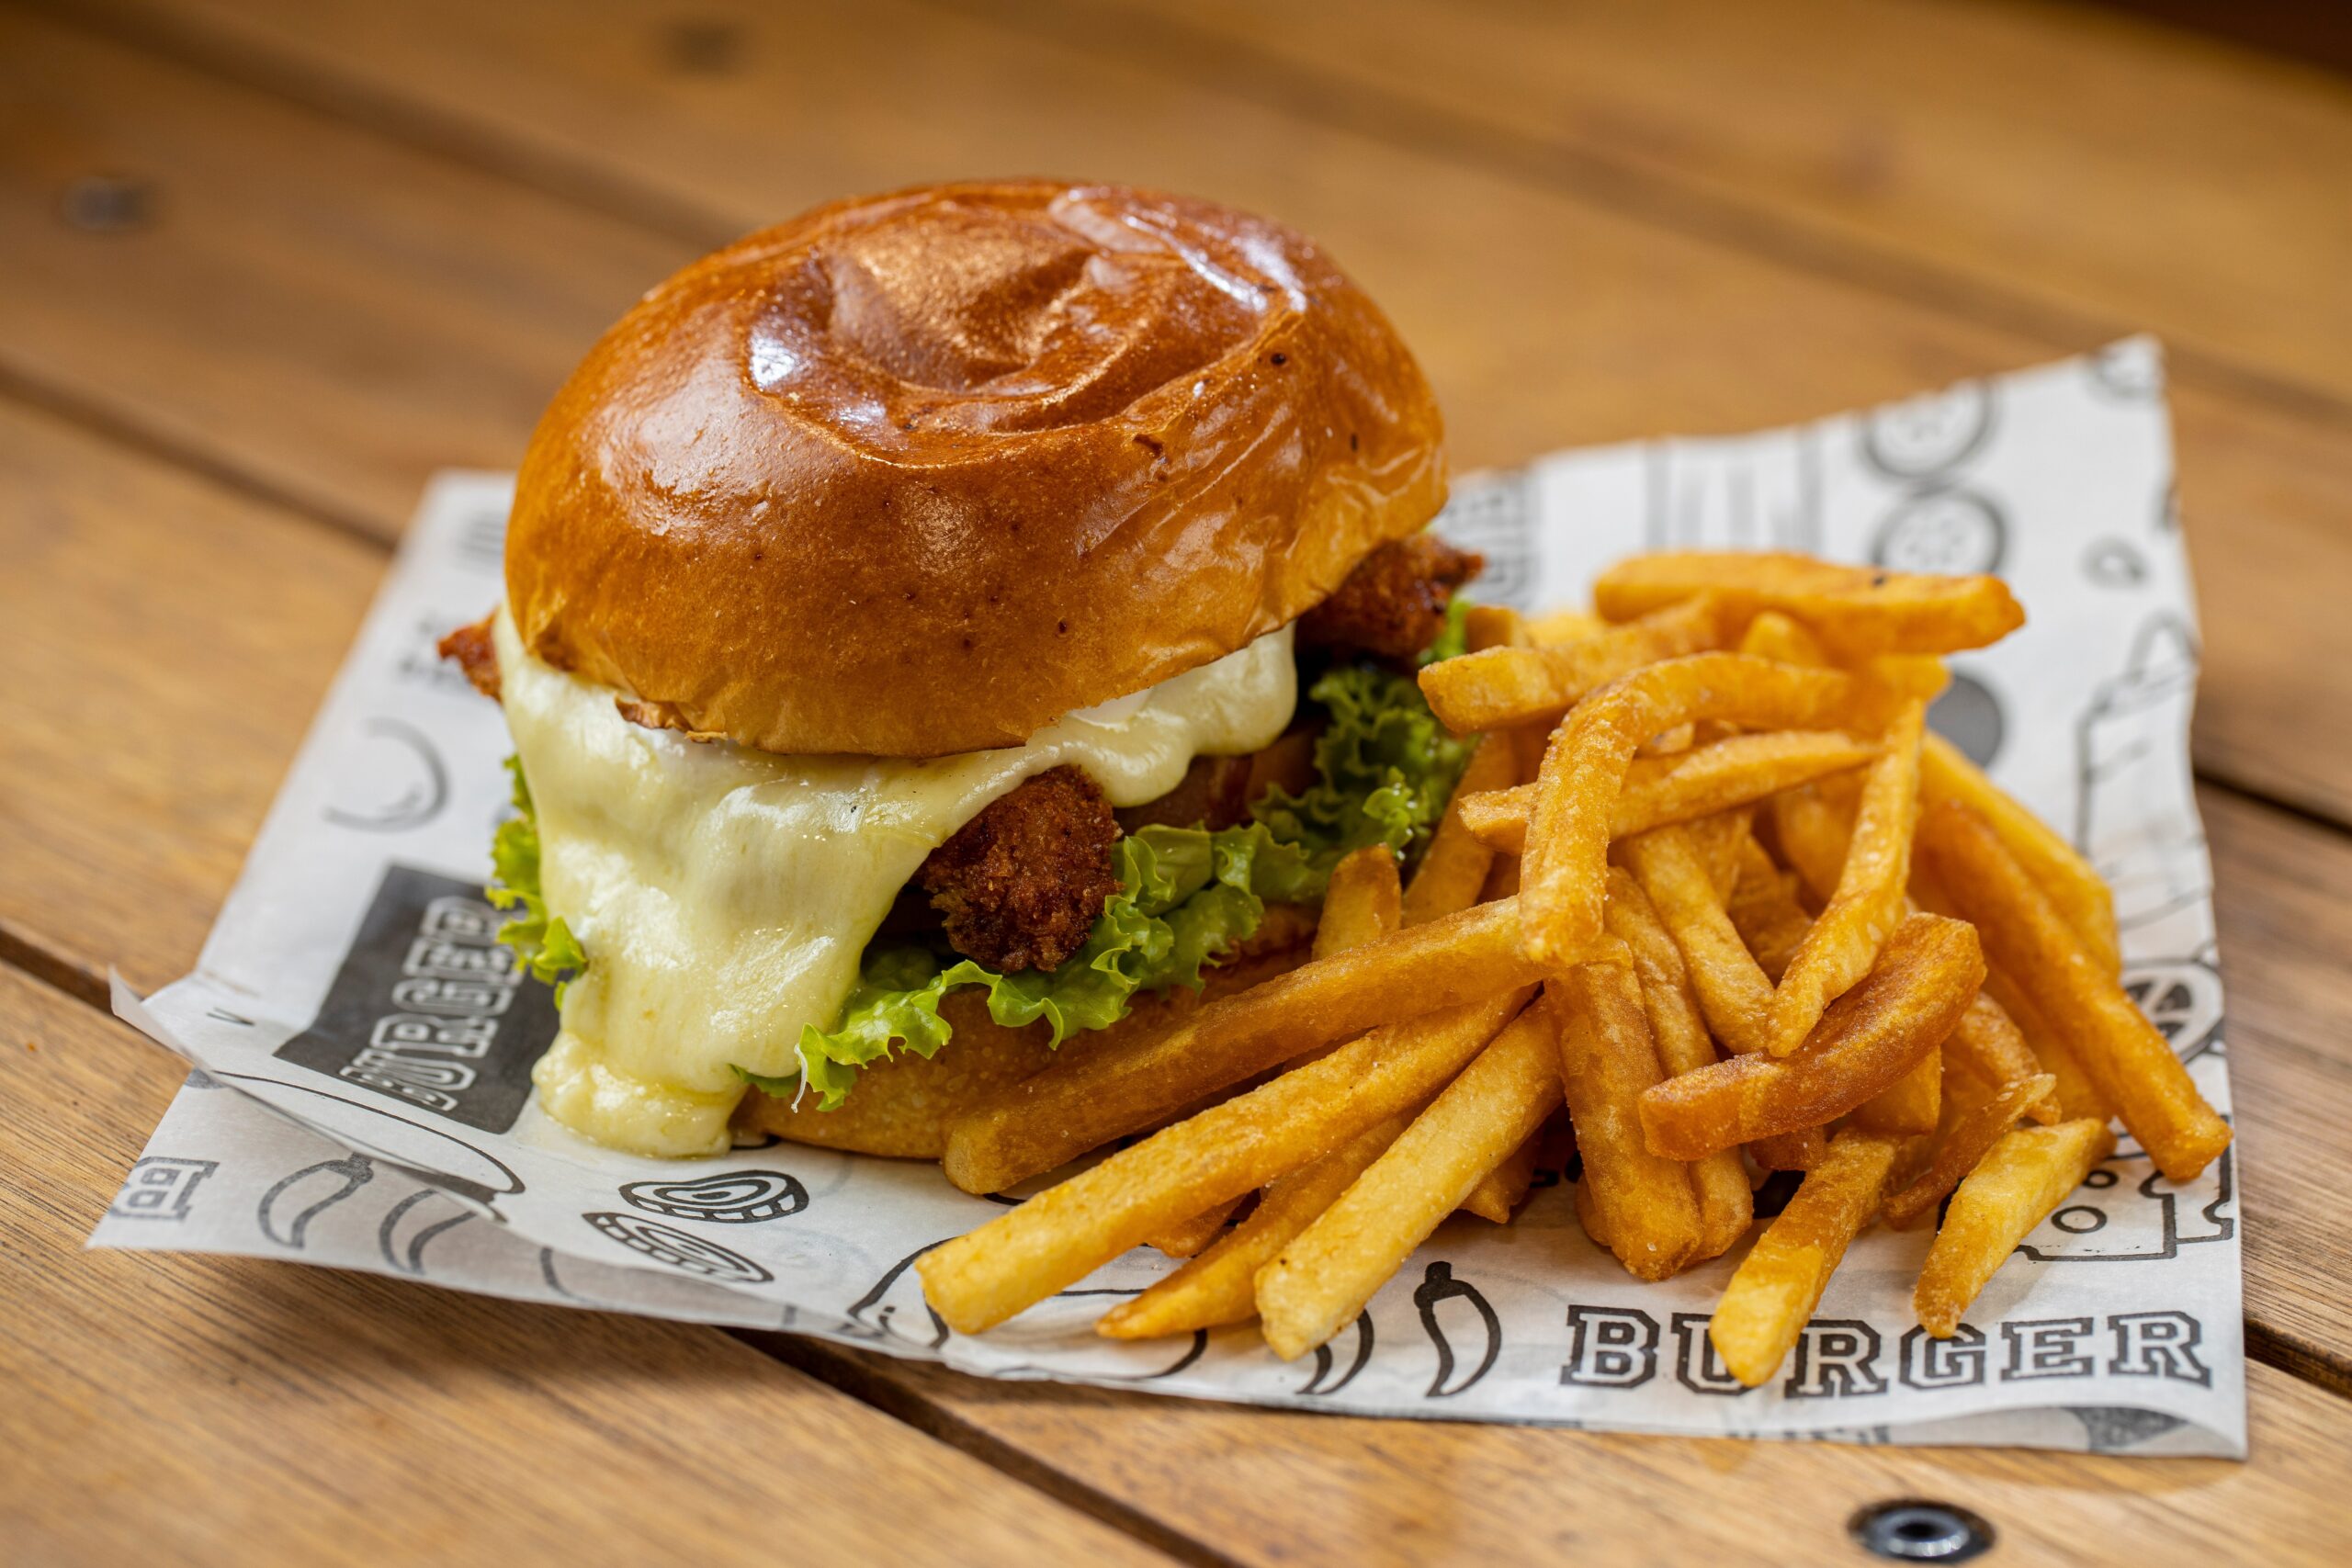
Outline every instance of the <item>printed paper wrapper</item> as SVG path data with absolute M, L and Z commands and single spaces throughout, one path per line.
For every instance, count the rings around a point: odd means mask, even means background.
M 1713 1357 L 1704 1326 L 1738 1253 L 1657 1286 L 1634 1281 L 1581 1235 L 1561 1171 L 1547 1171 L 1514 1224 L 1452 1218 L 1328 1348 L 1286 1364 L 1248 1326 L 1133 1345 L 1098 1338 L 1092 1320 L 1172 1266 L 1140 1249 L 985 1337 L 951 1335 L 924 1303 L 910 1264 L 929 1247 L 984 1222 L 1004 1202 L 958 1193 L 932 1167 L 774 1144 L 691 1164 L 637 1159 L 589 1146 L 549 1122 L 530 1100 L 528 1068 L 555 1029 L 547 990 L 511 973 L 478 890 L 506 793 L 501 716 L 433 654 L 433 639 L 497 601 L 507 477 L 453 474 L 437 479 L 193 974 L 144 1001 L 119 989 L 118 1011 L 197 1066 L 93 1238 L 97 1246 L 241 1253 L 407 1277 L 515 1298 L 806 1333 L 993 1377 L 1042 1378 L 1293 1408 L 1705 1434 L 2029 1445 L 2150 1454 L 2243 1454 L 2245 1433 L 2239 1258 L 2230 1158 L 2176 1188 L 2129 1142 L 2018 1249 L 1949 1342 L 1917 1328 L 1909 1301 L 1929 1234 L 1873 1231 L 1857 1241 L 1778 1378 L 1744 1393 Z M 2229 1106 L 2208 863 L 2187 758 L 2198 642 L 2176 509 L 2159 351 L 2136 339 L 2093 355 L 1776 433 L 1575 450 L 1463 482 L 1441 528 L 1489 557 L 1483 596 L 1527 607 L 1578 603 L 1596 571 L 1631 551 L 1684 547 L 1789 548 L 1913 570 L 2002 572 L 2030 611 L 2029 626 L 1997 648 L 1961 657 L 1933 723 L 2090 854 L 2116 888 L 2131 988 L 2224 1112 Z

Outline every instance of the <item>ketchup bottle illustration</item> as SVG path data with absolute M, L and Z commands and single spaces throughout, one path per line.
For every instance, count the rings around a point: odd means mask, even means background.
M 2205 897 L 2211 882 L 2188 769 L 2178 759 L 2194 695 L 2199 659 L 2194 635 L 2180 617 L 2165 612 L 2145 622 L 2135 635 L 2125 671 L 2098 687 L 2077 726 L 2078 801 L 2075 840 L 2113 889 L 2119 925 L 2127 933 Z

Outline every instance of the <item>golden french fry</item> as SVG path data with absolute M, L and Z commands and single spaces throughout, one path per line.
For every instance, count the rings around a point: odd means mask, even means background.
M 1180 1334 L 1255 1317 L 1255 1276 L 1351 1186 L 1408 1127 L 1417 1110 L 1390 1116 L 1329 1153 L 1272 1182 L 1249 1217 L 1178 1269 L 1111 1309 L 1096 1325 L 1097 1334 L 1114 1338 L 1148 1338 Z
M 1600 931 L 1606 861 L 1616 801 L 1637 746 L 1664 728 L 1700 719 L 1721 719 L 1759 728 L 1860 728 L 1875 734 L 1894 716 L 1884 689 L 1840 671 L 1805 670 L 1737 654 L 1706 653 L 1667 660 L 1625 675 L 1580 703 L 1554 736 L 1545 752 L 1522 854 L 1521 932 L 1529 957 L 1558 969 L 1571 964 Z
M 1796 897 L 1796 874 L 1781 871 L 1751 835 L 1741 846 L 1739 874 L 1724 912 L 1767 979 L 1776 984 L 1801 944 L 1812 922 Z
M 1745 1052 L 1762 1050 L 1766 1043 L 1772 987 L 1717 899 L 1703 859 L 1685 828 L 1669 826 L 1622 840 L 1618 852 L 1678 944 L 1711 1032 L 1730 1050 Z
M 1943 1133 L 1928 1171 L 1885 1201 L 1882 1215 L 1895 1229 L 1908 1228 L 1927 1219 L 2002 1137 L 2013 1129 L 2030 1105 L 2054 1089 L 2054 1081 L 2046 1074 L 2006 1083 L 1988 1100 L 1953 1119 Z
M 1521 1143 L 1502 1163 L 1479 1179 L 1459 1206 L 1460 1211 L 1497 1224 L 1508 1224 L 1519 1204 L 1524 1201 L 1532 1186 L 1536 1168 L 1539 1142 L 1544 1134 L 1540 1128 Z
M 1573 1203 L 1580 1227 L 1594 1245 L 1613 1254 L 1614 1248 L 1607 1235 L 1604 1223 L 1593 1200 L 1590 1184 L 1581 1179 L 1573 1185 Z
M 1597 637 L 1610 628 L 1609 624 L 1589 611 L 1560 608 L 1533 616 L 1524 624 L 1531 641 L 1539 646 L 1556 647 Z
M 1781 611 L 1805 624 L 1834 653 L 1850 656 L 1892 653 L 1943 653 L 1986 646 L 2023 625 L 2025 615 L 2004 582 L 1992 576 L 1932 576 L 1838 565 L 1788 553 L 1659 552 L 1630 558 L 1604 573 L 1595 587 L 1594 606 L 1608 621 L 1618 622 L 1649 615 L 1701 593 L 1715 596 L 1743 622 L 1768 609 Z
M 958 1332 L 979 1333 L 1083 1277 L 1164 1225 L 1249 1191 L 1320 1156 L 1437 1090 L 1489 1041 L 1527 998 L 1521 988 L 1373 1031 L 1331 1054 L 1152 1135 L 925 1254 L 917 1265 L 931 1306 Z
M 1860 660 L 1857 667 L 1864 673 L 1892 690 L 1924 704 L 1931 703 L 1950 686 L 1951 677 L 1942 659 L 1934 655 L 1880 655 Z
M 1615 839 L 1669 824 L 1687 823 L 1762 800 L 1790 787 L 1829 774 L 1864 766 L 1880 753 L 1882 747 L 1833 731 L 1780 731 L 1737 735 L 1669 756 L 1635 758 L 1612 811 L 1611 834 Z M 1526 823 L 1536 795 L 1532 785 L 1498 789 L 1481 784 L 1488 793 L 1456 796 L 1467 831 L 1494 850 L 1516 853 L 1523 849 Z
M 1797 873 L 1815 901 L 1826 907 L 1836 893 L 1848 854 L 1852 829 L 1853 815 L 1830 798 L 1816 785 L 1809 784 L 1790 789 L 1770 801 L 1774 835 L 1783 861 Z
M 1715 903 L 1725 909 L 1736 882 L 1744 846 L 1752 840 L 1748 811 L 1742 807 L 1704 818 L 1684 825 L 1704 866 Z
M 2042 1066 L 2012 1017 L 1988 994 L 1981 991 L 1944 1044 L 1943 1054 L 1987 1085 L 2001 1089 L 2043 1074 Z M 2023 1113 L 2044 1124 L 2062 1119 L 2055 1076 L 2052 1076 L 2051 1091 L 2030 1101 Z
M 1902 1136 L 1928 1136 L 1938 1128 L 1941 1104 L 1942 1073 L 1940 1046 L 1929 1050 L 1917 1063 L 1885 1089 L 1855 1108 L 1849 1115 L 1848 1123 L 1860 1129 Z
M 1543 969 L 1523 954 L 1517 900 L 1499 900 L 1389 935 L 1364 946 L 1309 963 L 1185 1015 L 1169 1029 L 1109 1050 L 1080 1044 L 1040 1072 L 951 1122 L 942 1167 L 951 1181 L 967 1192 L 995 1192 L 1054 1168 L 1080 1154 L 1149 1125 L 1170 1111 L 1334 1041 L 1398 1020 L 1483 1000 L 1539 979 Z
M 1320 1346 L 1351 1321 L 1410 1254 L 1490 1171 L 1537 1130 L 1560 1102 L 1558 1059 L 1549 1014 L 1532 1006 L 1500 1032 L 1342 1196 L 1258 1273 L 1255 1296 L 1267 1344 L 1285 1360 Z
M 1828 1137 L 1821 1127 L 1814 1126 L 1752 1140 L 1746 1146 L 1759 1168 L 1768 1170 L 1810 1171 L 1818 1168 L 1826 1156 Z
M 1915 1308 L 1919 1324 L 1935 1338 L 1951 1337 L 1967 1308 L 2023 1238 L 2070 1194 L 2115 1147 L 2114 1134 L 2105 1122 L 2082 1118 L 2051 1126 L 2018 1129 L 2003 1135 L 1959 1184 L 1915 1289 Z
M 1415 926 L 1475 905 L 1492 866 L 1495 852 L 1469 831 L 1462 815 L 1464 801 L 1482 793 L 1505 791 L 1513 786 L 1519 765 L 1514 743 L 1507 733 L 1495 733 L 1483 737 L 1465 767 L 1450 805 L 1421 859 L 1403 898 L 1402 921 Z
M 1611 627 L 1592 637 L 1559 645 L 1492 649 L 1430 664 L 1419 671 L 1419 682 L 1432 711 L 1453 733 L 1462 734 L 1553 721 L 1598 687 L 1661 660 L 1722 647 L 1728 632 L 1712 600 L 1695 600 L 1629 625 Z
M 1679 946 L 1634 876 L 1621 866 L 1611 868 L 1605 930 L 1627 944 L 1660 1066 L 1668 1077 L 1707 1067 L 1717 1057 Z M 1724 1150 L 1689 1164 L 1688 1174 L 1700 1211 L 1700 1241 L 1692 1261 L 1718 1257 L 1743 1237 L 1753 1219 L 1752 1193 L 1736 1150 Z
M 2232 1130 L 2202 1098 L 2174 1050 L 2096 958 L 1988 824 L 1966 807 L 1947 801 L 1927 811 L 1919 826 L 1918 847 L 1938 884 L 1983 934 L 1987 952 L 2074 1048 L 2081 1066 L 2169 1180 L 2184 1183 L 2194 1179 L 2231 1143 Z
M 1919 913 L 1896 929 L 1871 974 L 1831 1006 L 1805 1046 L 1786 1058 L 1759 1054 L 1738 1056 L 1664 1082 L 1642 1095 L 1640 1113 L 1649 1149 L 1672 1159 L 1690 1159 L 1742 1143 L 1824 1124 L 1885 1090 L 1948 1036 L 1983 982 L 1984 966 L 1975 931 L 1960 921 Z
M 1313 956 L 1324 959 L 1396 931 L 1401 924 L 1402 894 L 1396 860 L 1385 845 L 1371 845 L 1352 852 L 1341 858 L 1332 871 L 1313 943 Z
M 1820 667 L 1831 662 L 1827 652 L 1812 632 L 1784 612 L 1767 609 L 1756 615 L 1741 636 L 1738 651 L 1799 666 Z
M 1770 1379 L 1796 1341 L 1849 1244 L 1877 1211 L 1898 1150 L 1899 1139 L 1848 1129 L 1835 1136 L 1822 1163 L 1808 1173 L 1785 1209 L 1770 1222 L 1733 1276 L 1710 1321 L 1709 1335 L 1728 1371 L 1745 1386 L 1757 1387 Z
M 1578 966 L 1546 986 L 1545 1003 L 1556 1020 L 1562 1082 L 1583 1161 L 1583 1179 L 1618 1260 L 1636 1278 L 1666 1280 L 1693 1258 L 1702 1247 L 1702 1216 L 1690 1176 L 1681 1163 L 1657 1156 L 1645 1145 L 1637 1109 L 1641 1096 L 1665 1080 L 1636 976 L 1630 965 L 1597 962 Z
M 2058 1080 L 2055 1092 L 2060 1120 L 2112 1120 L 2115 1107 L 2092 1081 L 2075 1052 L 2021 988 L 1989 963 L 1984 994 L 2007 1013 L 2025 1040 L 2038 1065 Z
M 1222 1233 L 1241 1200 L 1238 1198 L 1216 1204 L 1187 1219 L 1167 1225 L 1144 1237 L 1144 1244 L 1172 1258 L 1189 1259 L 1212 1244 Z
M 2052 902 L 2106 973 L 2111 976 L 2120 973 L 2120 949 L 2112 894 L 2094 868 L 2059 835 L 1988 778 L 1964 754 L 1941 736 L 1928 735 L 1922 747 L 1919 784 L 1923 808 L 1951 801 L 1965 807 L 1983 818 Z
M 1475 652 L 1492 648 L 1517 648 L 1532 646 L 1534 640 L 1526 623 L 1515 609 L 1505 605 L 1474 604 L 1467 606 L 1463 617 L 1466 650 Z
M 1837 887 L 1786 970 L 1774 994 L 1769 1029 L 1769 1049 L 1785 1056 L 1809 1035 L 1827 1005 L 1870 971 L 1885 939 L 1906 911 L 1912 840 L 1918 806 L 1918 760 L 1925 709 L 1916 700 L 1907 704 L 1887 734 L 1884 752 L 1871 764 Z

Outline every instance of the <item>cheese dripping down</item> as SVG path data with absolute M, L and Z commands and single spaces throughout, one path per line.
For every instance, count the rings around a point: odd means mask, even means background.
M 537 807 L 544 897 L 590 954 L 589 969 L 567 987 L 559 1037 L 533 1071 L 540 1105 L 560 1123 L 602 1145 L 639 1155 L 696 1157 L 726 1149 L 731 1111 L 745 1089 L 732 1066 L 775 1077 L 799 1071 L 796 1046 L 804 1024 L 832 1027 L 855 981 L 864 947 L 924 858 L 989 803 L 1032 775 L 1067 762 L 1089 773 L 1116 807 L 1141 805 L 1172 789 L 1196 755 L 1244 755 L 1272 743 L 1292 720 L 1297 695 L 1289 626 L 1140 694 L 1068 716 L 1019 747 L 922 761 L 773 754 L 640 727 L 620 716 L 614 691 L 558 671 L 527 654 L 503 607 L 493 627 L 506 719 Z

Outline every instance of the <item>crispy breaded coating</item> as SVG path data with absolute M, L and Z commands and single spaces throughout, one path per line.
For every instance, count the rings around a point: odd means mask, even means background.
M 1298 620 L 1299 642 L 1407 664 L 1430 646 L 1442 631 L 1451 593 L 1483 570 L 1483 557 L 1456 548 L 1426 531 L 1386 544 L 1362 560 L 1331 595 Z
M 984 809 L 925 860 L 915 878 L 943 918 L 947 939 L 958 952 L 1001 972 L 1053 968 L 1080 948 L 1117 884 L 1111 850 L 1120 831 L 1102 790 L 1080 770 L 1065 764 L 1033 777 Z
M 494 701 L 500 700 L 502 690 L 499 669 L 492 636 L 492 615 L 485 615 L 481 621 L 454 629 L 437 641 L 436 651 L 441 657 L 456 661 L 467 680 L 480 693 Z

